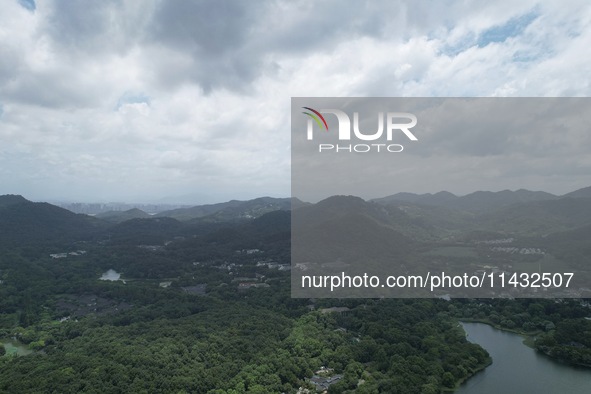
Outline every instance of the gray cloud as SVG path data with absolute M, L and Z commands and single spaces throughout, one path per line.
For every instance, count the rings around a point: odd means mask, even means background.
M 146 32 L 146 39 L 149 45 L 160 45 L 189 55 L 193 62 L 185 70 L 185 78 L 198 84 L 209 93 L 214 87 L 226 87 L 237 88 L 245 81 L 250 82 L 255 76 L 260 65 L 260 54 L 247 52 L 244 47 L 253 38 L 250 33 L 261 13 L 261 3 L 250 3 L 239 1 L 197 1 L 191 2 L 175 0 L 160 2 L 154 11 L 150 26 Z M 160 69 L 161 73 L 166 74 L 166 70 Z
M 292 170 L 295 196 L 314 201 L 336 194 L 350 194 L 370 198 L 381 197 L 402 191 L 433 192 L 443 190 L 464 194 L 477 190 L 495 190 L 527 188 L 560 193 L 571 191 L 572 185 L 578 183 L 582 187 L 591 182 L 591 162 L 588 158 L 587 130 L 591 120 L 591 98 L 556 98 L 400 99 L 335 99 L 299 98 L 291 112 L 295 127 L 292 131 Z M 336 137 L 339 125 L 333 115 L 326 115 L 330 132 L 315 131 L 313 142 L 305 139 L 307 117 L 301 114 L 301 107 L 307 105 L 317 109 L 340 108 L 352 117 L 355 111 L 362 118 L 370 118 L 363 126 L 368 132 L 375 129 L 377 111 L 408 112 L 416 115 L 418 123 L 412 130 L 419 141 L 409 141 L 401 132 L 388 142 L 384 137 L 377 141 L 365 142 L 352 137 L 349 141 L 339 141 Z M 403 144 L 404 150 L 400 153 L 377 153 L 375 149 L 368 153 L 348 153 L 352 144 Z M 318 144 L 338 145 L 342 149 L 338 153 L 333 149 L 320 154 Z M 374 125 L 370 130 L 366 123 Z
M 586 1 L 573 1 L 569 7 L 553 1 L 494 2 L 420 1 L 265 1 L 261 2 L 153 0 L 139 2 L 111 0 L 97 2 L 53 0 L 38 2 L 24 0 L 5 2 L 0 20 L 0 193 L 22 193 L 32 198 L 70 198 L 156 199 L 171 195 L 206 194 L 227 199 L 264 194 L 289 195 L 289 104 L 291 96 L 394 96 L 409 97 L 460 96 L 588 96 L 591 88 L 588 73 L 591 8 Z M 501 117 L 484 128 L 442 132 L 440 124 L 421 137 L 432 142 L 401 159 L 398 167 L 387 169 L 397 176 L 406 176 L 408 167 L 432 171 L 433 176 L 407 186 L 415 191 L 436 191 L 451 184 L 459 190 L 478 187 L 495 188 L 494 179 L 503 176 L 507 185 L 543 189 L 549 183 L 558 190 L 591 183 L 583 174 L 591 165 L 580 156 L 591 141 L 588 133 L 568 134 L 568 139 L 550 135 L 516 134 L 504 128 Z M 482 183 L 468 182 L 467 168 L 479 168 Z M 493 31 L 499 36 L 478 47 L 478 39 Z M 560 130 L 569 119 L 553 116 L 553 127 Z M 534 12 L 536 17 L 509 29 L 519 18 Z M 549 150 L 569 157 L 561 162 L 547 154 Z M 548 115 L 561 113 L 562 108 L 548 108 Z M 356 184 L 365 182 L 361 175 Z
M 96 2 L 89 2 L 82 0 L 54 0 L 48 3 L 42 23 L 43 33 L 49 36 L 56 48 L 60 51 L 59 55 L 66 57 L 87 56 L 97 57 L 107 53 L 124 54 L 131 50 L 144 35 L 144 30 L 149 22 L 154 5 L 152 0 L 140 2 L 123 2 L 115 0 L 108 0 Z

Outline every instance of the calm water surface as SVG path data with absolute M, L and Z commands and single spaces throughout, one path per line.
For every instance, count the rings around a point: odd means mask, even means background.
M 109 271 L 104 272 L 100 278 L 99 277 L 100 280 L 113 281 L 117 281 L 121 280 L 125 283 L 126 282 L 121 279 L 121 274 L 112 269 L 107 270 Z
M 6 354 L 9 355 L 16 354 L 20 356 L 31 354 L 33 351 L 28 348 L 28 346 L 23 344 L 17 340 L 13 338 L 1 338 L 0 342 L 6 350 Z
M 544 356 L 523 344 L 523 337 L 518 335 L 495 329 L 488 325 L 477 323 L 461 323 L 467 333 L 469 341 L 477 343 L 487 350 L 493 359 L 493 364 L 471 378 L 455 392 L 459 394 L 521 394 L 525 393 L 558 394 L 591 394 L 591 369 L 578 368 L 559 363 Z

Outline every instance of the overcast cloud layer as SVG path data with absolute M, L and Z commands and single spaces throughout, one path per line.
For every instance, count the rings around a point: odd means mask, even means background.
M 0 194 L 13 193 L 35 200 L 108 201 L 150 202 L 168 197 L 200 203 L 249 198 L 265 195 L 286 196 L 290 195 L 290 96 L 386 96 L 417 97 L 590 96 L 589 67 L 591 60 L 591 6 L 587 0 L 563 2 L 555 1 L 318 1 L 116 1 L 0 0 Z M 519 156 L 523 187 L 560 193 L 591 185 L 591 160 L 553 161 L 551 179 L 544 176 L 534 159 L 546 155 L 532 145 L 532 160 Z M 460 169 L 493 161 L 503 155 L 503 166 L 510 167 L 510 156 L 493 140 L 480 143 L 466 138 L 467 144 L 448 147 L 458 156 L 448 167 Z M 427 179 L 412 192 L 437 192 L 443 185 Z M 447 190 L 460 194 L 475 190 L 469 182 L 455 182 Z M 514 187 L 491 178 L 482 188 L 497 190 Z M 589 136 L 580 141 L 588 147 Z
M 589 154 L 591 115 L 591 98 L 503 98 L 296 98 L 292 100 L 292 195 L 306 201 L 315 202 L 334 195 L 355 195 L 366 199 L 386 196 L 402 191 L 459 190 L 461 194 L 477 190 L 528 189 L 574 190 L 589 181 L 591 159 Z M 361 140 L 352 132 L 349 140 L 339 140 L 340 125 L 335 116 L 329 112 L 325 113 L 328 130 L 315 126 L 313 120 L 301 112 L 303 107 L 311 107 L 322 112 L 326 109 L 340 109 L 352 119 L 357 112 L 360 132 L 370 136 L 378 131 L 379 113 L 403 112 L 415 115 L 418 121 L 409 131 L 419 140 L 412 141 L 399 129 L 393 130 L 388 140 L 386 121 L 382 120 L 382 136 L 374 140 Z M 394 122 L 409 123 L 409 118 L 397 117 Z M 312 140 L 308 139 L 308 122 L 312 127 Z

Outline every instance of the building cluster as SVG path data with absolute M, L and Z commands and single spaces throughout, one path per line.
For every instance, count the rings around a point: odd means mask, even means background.
M 512 254 L 535 255 L 544 255 L 545 253 L 542 249 L 538 248 L 528 248 L 508 247 L 504 247 L 496 246 L 491 248 L 491 251 L 496 252 L 500 252 Z
M 258 261 L 256 265 L 257 267 L 261 267 L 265 266 L 269 269 L 276 269 L 280 271 L 287 271 L 291 269 L 291 268 L 290 264 L 280 263 L 273 261 Z
M 240 253 L 249 255 L 257 253 L 263 253 L 263 251 L 259 249 L 244 249 L 240 250 L 236 250 L 236 253 L 240 254 L 242 254 Z
M 83 255 L 87 253 L 85 250 L 79 250 L 75 251 L 69 252 L 50 254 L 49 256 L 53 259 L 57 259 L 66 258 L 70 256 L 79 256 Z
M 503 238 L 503 239 L 483 240 L 477 241 L 474 243 L 479 244 L 491 245 L 500 244 L 508 244 L 513 242 L 514 240 L 514 238 Z

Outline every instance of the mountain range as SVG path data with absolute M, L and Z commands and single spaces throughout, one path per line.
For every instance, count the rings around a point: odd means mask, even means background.
M 155 217 L 168 217 L 183 221 L 194 219 L 207 218 L 212 221 L 221 221 L 237 219 L 251 219 L 259 217 L 266 213 L 278 210 L 290 210 L 292 205 L 299 206 L 303 204 L 300 200 L 289 198 L 260 197 L 252 200 L 243 201 L 233 200 L 222 203 L 202 205 L 186 208 L 182 208 L 158 213 Z
M 172 210 L 153 215 L 137 209 L 104 213 L 94 217 L 69 211 L 47 203 L 32 202 L 19 195 L 0 196 L 0 230 L 3 235 L 1 243 L 18 243 L 24 240 L 31 243 L 86 239 L 110 233 L 116 238 L 122 234 L 127 238 L 131 234 L 155 236 L 159 233 L 165 234 L 155 238 L 186 235 L 205 225 L 209 226 L 218 223 L 249 221 L 277 211 L 298 210 L 298 218 L 305 218 L 306 225 L 311 227 L 308 238 L 321 249 L 322 239 L 327 244 L 336 229 L 349 228 L 351 240 L 354 232 L 376 232 L 396 245 L 400 254 L 413 242 L 419 242 L 453 239 L 480 232 L 488 234 L 510 234 L 522 236 L 545 236 L 579 229 L 591 225 L 591 186 L 561 196 L 525 190 L 493 192 L 480 191 L 459 197 L 447 192 L 428 194 L 401 193 L 368 201 L 353 196 L 334 196 L 314 204 L 305 203 L 295 198 L 279 198 L 263 197 L 246 201 L 233 200 L 224 203 L 203 205 Z M 353 251 L 352 244 L 344 238 L 342 248 Z
M 317 277 L 339 277 L 343 272 L 360 276 L 368 272 L 383 275 L 394 273 L 406 273 L 410 275 L 437 270 L 459 273 L 472 272 L 487 266 L 524 270 L 539 269 L 576 271 L 583 285 L 588 271 L 589 241 L 591 234 L 591 197 L 587 196 L 590 189 L 583 189 L 563 196 L 555 196 L 547 193 L 525 191 L 477 192 L 461 198 L 445 192 L 432 195 L 415 195 L 403 193 L 387 198 L 369 201 L 353 196 L 333 196 L 312 205 L 304 206 L 292 211 L 292 265 L 296 267 L 292 279 L 299 289 L 305 275 Z M 322 290 L 318 288 L 298 295 L 311 297 Z M 346 297 L 348 292 L 344 291 L 330 294 L 335 297 Z M 368 291 L 365 295 L 375 297 L 381 293 Z M 413 291 L 406 296 L 417 296 Z
M 416 204 L 439 206 L 473 212 L 478 212 L 489 211 L 508 206 L 513 204 L 530 202 L 555 200 L 563 198 L 591 198 L 591 187 L 586 187 L 560 196 L 541 191 L 532 191 L 521 189 L 515 191 L 505 190 L 497 192 L 483 191 L 478 191 L 462 196 L 457 196 L 447 191 L 443 191 L 433 194 L 429 193 L 423 194 L 416 194 L 403 192 L 371 200 L 381 204 L 386 204 L 398 202 L 408 202 Z

